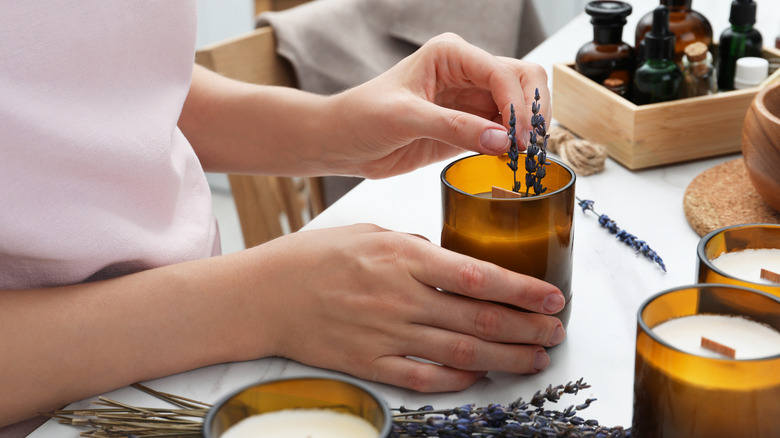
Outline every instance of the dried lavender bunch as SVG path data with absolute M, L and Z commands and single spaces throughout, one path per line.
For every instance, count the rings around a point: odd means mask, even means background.
M 529 403 L 520 398 L 506 406 L 496 404 L 480 407 L 470 404 L 450 409 L 436 410 L 431 406 L 424 406 L 416 410 L 409 410 L 403 407 L 396 410 L 400 413 L 394 414 L 394 424 L 391 436 L 395 438 L 428 437 L 455 438 L 499 438 L 534 437 L 558 437 L 577 438 L 581 437 L 616 438 L 631 437 L 630 429 L 600 426 L 596 420 L 585 420 L 576 415 L 578 410 L 586 409 L 595 399 L 588 399 L 578 406 L 570 406 L 562 411 L 548 410 L 544 409 L 545 401 L 557 402 L 563 394 L 577 394 L 579 390 L 591 387 L 581 379 L 576 382 L 570 382 L 565 385 L 549 386 L 543 391 L 537 391 Z
M 525 166 L 526 172 L 526 195 L 527 197 L 532 186 L 535 195 L 540 195 L 548 189 L 540 184 L 546 174 L 546 170 L 545 166 L 549 164 L 547 160 L 547 144 L 549 137 L 546 130 L 546 123 L 544 117 L 539 113 L 541 106 L 539 103 L 540 97 L 538 87 L 535 91 L 534 102 L 532 102 L 532 112 L 531 123 L 533 128 L 530 132 L 529 144 L 526 153 Z M 542 141 L 538 142 L 540 136 Z
M 594 201 L 590 200 L 582 200 L 576 197 L 578 204 L 582 209 L 584 214 L 589 211 L 598 216 L 598 220 L 600 225 L 605 228 L 619 240 L 634 249 L 637 254 L 641 254 L 652 261 L 656 263 L 662 268 L 664 272 L 667 272 L 666 266 L 658 254 L 653 250 L 649 246 L 645 241 L 639 239 L 626 231 L 619 228 L 614 220 L 610 219 L 607 215 L 597 213 L 593 207 Z
M 510 141 L 510 148 L 508 154 L 510 160 L 507 164 L 509 168 L 513 171 L 513 184 L 512 191 L 519 192 L 521 188 L 521 183 L 517 179 L 517 174 L 519 157 L 519 153 L 517 145 L 516 132 L 516 121 L 515 112 L 513 104 L 510 104 L 510 118 L 509 123 L 510 129 L 508 134 Z

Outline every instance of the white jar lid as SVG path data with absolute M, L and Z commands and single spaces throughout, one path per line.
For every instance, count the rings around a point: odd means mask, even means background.
M 758 57 L 745 57 L 737 59 L 736 70 L 734 81 L 735 88 L 743 88 L 755 86 L 759 84 L 768 77 L 769 63 L 767 59 Z

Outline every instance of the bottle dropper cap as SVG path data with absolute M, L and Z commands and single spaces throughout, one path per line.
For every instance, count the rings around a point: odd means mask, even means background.
M 731 9 L 729 22 L 733 25 L 742 26 L 755 24 L 756 20 L 756 16 L 757 4 L 752 0 L 732 0 Z
M 652 27 L 649 33 L 645 35 L 646 55 L 646 59 L 651 60 L 671 60 L 674 56 L 675 36 L 669 29 L 669 13 L 666 6 L 659 6 L 654 9 Z

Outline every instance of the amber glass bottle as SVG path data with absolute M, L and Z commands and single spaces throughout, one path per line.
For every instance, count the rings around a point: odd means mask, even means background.
M 636 67 L 636 58 L 634 48 L 622 41 L 623 28 L 626 22 L 626 17 L 631 14 L 632 8 L 628 3 L 617 1 L 590 1 L 585 8 L 586 13 L 590 15 L 593 26 L 593 40 L 585 44 L 578 50 L 575 60 L 577 70 L 585 76 L 602 85 L 609 79 L 620 80 L 624 84 L 631 84 L 633 80 L 633 73 Z M 630 90 L 630 87 L 623 87 L 618 93 L 628 98 L 626 90 Z
M 691 9 L 692 0 L 660 0 L 660 4 L 666 6 L 669 11 L 669 27 L 675 37 L 674 61 L 681 66 L 685 47 L 694 42 L 702 42 L 711 48 L 713 40 L 713 33 L 712 26 L 704 15 Z M 637 24 L 635 36 L 635 47 L 637 51 L 638 65 L 645 59 L 645 48 L 644 39 L 646 35 L 652 28 L 652 10 L 641 18 Z

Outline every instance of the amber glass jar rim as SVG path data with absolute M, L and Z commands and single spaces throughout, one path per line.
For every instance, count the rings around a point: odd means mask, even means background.
M 714 230 L 702 237 L 697 247 L 697 255 L 700 261 L 705 264 L 707 268 L 723 277 L 746 283 L 759 285 L 763 287 L 767 285 L 740 278 L 735 277 L 717 268 L 706 255 L 706 248 L 711 239 L 715 236 L 729 230 L 742 228 L 757 227 L 777 228 L 780 233 L 780 224 L 762 223 L 751 223 L 749 224 L 739 224 L 728 226 Z
M 246 385 L 224 396 L 211 406 L 204 420 L 202 431 L 203 438 L 214 438 L 211 433 L 211 426 L 219 410 L 227 403 L 241 393 L 252 388 L 265 385 L 299 380 L 303 381 L 308 380 L 330 380 L 348 384 L 359 389 L 375 400 L 382 411 L 384 418 L 382 429 L 379 431 L 378 438 L 386 438 L 390 436 L 393 424 L 391 412 L 385 401 L 379 394 L 379 393 L 357 379 L 340 376 L 296 376 L 265 380 Z
M 547 160 L 560 166 L 570 174 L 570 179 L 564 186 L 554 191 L 542 193 L 544 194 L 518 198 L 481 198 L 476 195 L 466 192 L 456 187 L 447 180 L 446 174 L 449 169 L 461 161 L 481 156 L 499 158 L 502 156 L 494 156 L 482 154 L 473 154 L 458 159 L 448 164 L 442 171 L 440 175 L 440 179 L 445 186 L 457 192 L 473 198 L 483 199 L 500 202 L 532 202 L 536 199 L 541 199 L 553 196 L 568 189 L 575 184 L 576 178 L 576 174 L 571 168 L 561 161 L 547 156 Z
M 677 292 L 690 289 L 700 289 L 706 287 L 736 289 L 760 295 L 776 302 L 780 307 L 780 298 L 769 293 L 747 287 L 729 284 L 711 283 L 700 283 L 684 286 L 675 287 L 655 294 L 646 299 L 640 306 L 637 315 L 637 322 L 641 329 L 656 342 L 672 350 L 693 356 L 702 357 L 675 347 L 665 341 L 656 335 L 654 331 L 647 325 L 642 316 L 645 309 L 655 300 L 663 296 Z M 780 354 L 777 355 L 747 359 L 729 359 L 707 358 L 705 359 L 717 360 L 747 362 L 773 360 L 780 358 Z

